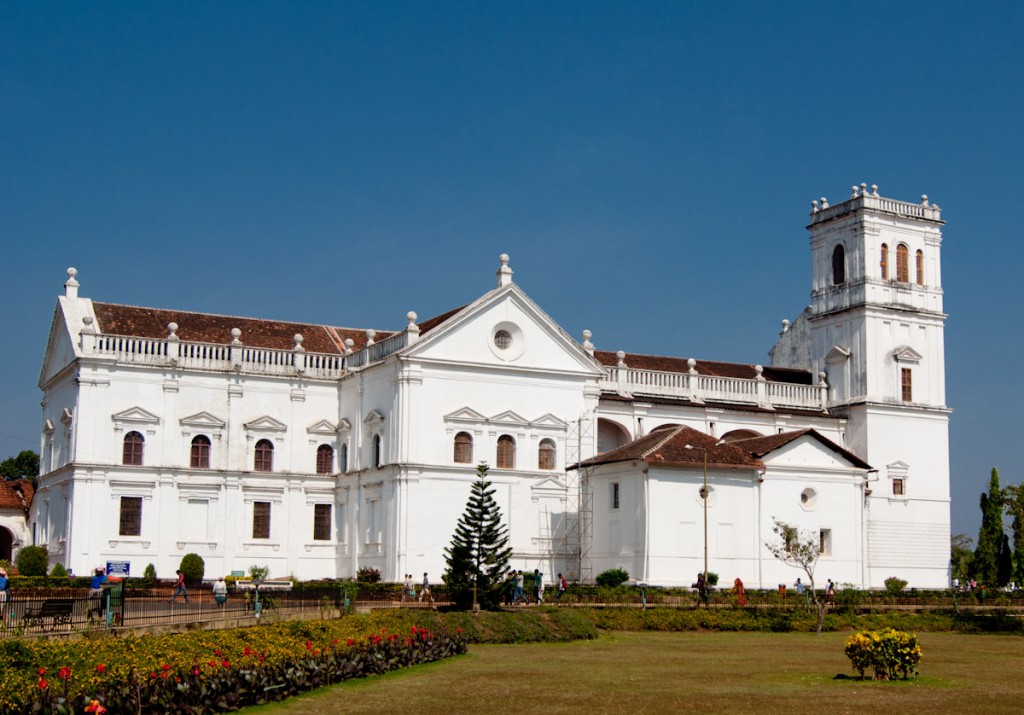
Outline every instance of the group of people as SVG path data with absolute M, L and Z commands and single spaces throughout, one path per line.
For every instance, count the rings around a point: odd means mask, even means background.
M 433 602 L 428 575 L 428 573 L 424 571 L 420 590 L 418 594 L 417 593 L 413 577 L 411 574 L 406 574 L 403 586 L 402 596 L 401 601 Z
M 521 602 L 527 605 L 531 602 L 525 594 L 525 574 L 520 570 L 510 569 L 506 577 L 505 586 L 505 605 L 517 605 Z M 533 573 L 532 588 L 533 602 L 539 605 L 544 603 L 545 586 L 543 573 L 536 568 Z M 555 602 L 559 601 L 567 589 L 567 582 L 562 574 L 558 572 L 556 580 L 557 592 Z

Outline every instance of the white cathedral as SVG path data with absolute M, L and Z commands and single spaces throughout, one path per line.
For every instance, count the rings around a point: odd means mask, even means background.
M 577 343 L 513 282 L 508 256 L 501 256 L 496 287 L 466 305 L 422 322 L 411 312 L 404 327 L 389 332 L 109 304 L 81 297 L 73 268 L 57 302 L 42 369 L 41 474 L 28 511 L 4 517 L 14 550 L 28 542 L 48 546 L 50 558 L 81 574 L 107 562 L 126 562 L 134 576 L 152 562 L 161 578 L 171 576 L 185 553 L 198 553 L 211 576 L 268 564 L 274 577 L 349 578 L 361 567 L 378 568 L 387 581 L 426 571 L 436 580 L 479 462 L 487 462 L 513 550 L 513 566 L 586 581 L 615 566 L 652 585 L 690 585 L 707 562 L 726 584 L 739 576 L 748 587 L 773 588 L 802 574 L 774 559 L 766 546 L 776 519 L 793 525 L 820 543 L 817 577 L 868 588 L 896 575 L 919 587 L 945 587 L 948 581 L 950 502 L 940 263 L 940 207 L 883 198 L 863 184 L 841 203 L 813 202 L 809 226 L 812 263 L 811 304 L 781 334 L 767 366 L 596 350 L 587 331 Z

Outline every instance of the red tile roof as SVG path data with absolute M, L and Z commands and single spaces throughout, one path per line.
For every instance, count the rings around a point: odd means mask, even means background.
M 685 373 L 689 371 L 688 358 L 668 357 L 626 353 L 624 360 L 626 365 L 632 368 L 668 372 Z M 696 360 L 695 370 L 702 375 L 751 379 L 756 378 L 757 374 L 754 365 L 700 360 Z M 770 381 L 809 385 L 814 384 L 810 371 L 764 366 L 762 373 L 765 379 Z M 615 352 L 603 351 L 595 351 L 594 355 L 603 365 L 614 367 L 619 363 Z
M 34 495 L 34 488 L 31 480 L 25 479 L 14 481 L 0 481 L 0 509 L 18 509 L 27 514 Z
M 352 338 L 355 351 L 366 346 L 366 329 L 355 329 L 313 324 L 259 319 L 93 302 L 100 333 L 157 339 L 167 338 L 168 332 L 167 326 L 171 321 L 178 324 L 177 334 L 182 340 L 220 344 L 227 344 L 232 341 L 231 330 L 238 327 L 242 332 L 240 339 L 243 344 L 254 347 L 288 350 L 295 348 L 294 334 L 303 335 L 303 346 L 307 351 L 322 353 L 345 353 L 344 340 Z M 387 331 L 378 331 L 375 340 L 379 342 L 395 333 Z
M 828 439 L 813 429 L 805 429 L 795 431 L 776 434 L 763 437 L 757 437 L 734 441 L 730 443 L 741 449 L 748 451 L 753 455 L 760 458 L 790 443 L 803 436 L 807 436 L 817 441 L 831 450 L 843 455 L 845 459 L 855 466 L 864 469 L 871 469 L 870 465 L 849 451 Z
M 451 317 L 462 311 L 466 306 L 464 305 L 451 310 L 423 321 L 418 324 L 421 335 L 436 327 Z
M 637 460 L 652 464 L 697 467 L 703 467 L 706 455 L 708 467 L 740 467 L 752 469 L 763 468 L 763 463 L 749 452 L 739 448 L 733 443 L 720 444 L 716 438 L 686 426 L 666 426 L 657 429 L 637 440 L 584 461 L 581 466 L 587 466 Z

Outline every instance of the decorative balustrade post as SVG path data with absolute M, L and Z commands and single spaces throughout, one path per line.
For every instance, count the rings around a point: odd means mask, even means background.
M 702 402 L 699 392 L 699 384 L 698 373 L 696 369 L 697 360 L 690 358 L 687 360 L 688 370 L 686 379 L 687 381 L 687 387 L 689 398 L 693 401 L 698 403 Z
M 306 352 L 302 345 L 304 339 L 301 334 L 295 334 L 293 337 L 295 344 L 293 350 L 293 366 L 296 371 L 300 373 L 304 373 L 307 367 L 306 360 L 307 359 Z
M 97 334 L 92 317 L 87 315 L 83 317 L 84 326 L 80 332 L 80 348 L 84 354 L 91 354 L 96 352 Z
M 763 375 L 763 366 L 755 364 L 754 368 L 756 375 L 756 399 L 758 406 L 770 408 L 772 407 L 771 403 L 767 394 L 767 390 L 766 379 Z
M 827 410 L 828 406 L 828 385 L 826 379 L 826 373 L 823 371 L 819 373 L 819 382 L 818 386 L 820 390 L 820 401 L 822 411 Z
M 629 394 L 627 379 L 627 366 L 624 359 L 625 357 L 625 352 L 620 350 L 616 352 L 617 364 L 617 369 L 616 373 L 617 381 L 617 390 L 618 394 L 623 395 Z
M 230 344 L 230 359 L 233 367 L 237 370 L 241 369 L 242 361 L 242 354 L 243 344 L 240 339 L 241 331 L 239 328 L 231 328 L 232 340 Z
M 406 335 L 406 346 L 413 344 L 418 340 L 421 331 L 415 321 L 417 320 L 417 315 L 414 311 L 409 311 L 406 316 L 408 323 L 405 329 Z
M 166 340 L 167 354 L 167 358 L 170 363 L 175 365 L 179 362 L 180 356 L 180 339 L 176 332 L 179 328 L 178 324 L 174 322 L 170 322 L 167 326 L 169 332 Z
M 592 336 L 592 332 L 586 328 L 582 333 L 583 340 L 582 347 L 589 355 L 593 356 L 595 348 L 590 339 Z

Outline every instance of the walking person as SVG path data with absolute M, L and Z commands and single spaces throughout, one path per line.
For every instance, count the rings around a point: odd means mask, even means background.
M 827 584 L 825 591 L 825 599 L 826 605 L 830 605 L 834 604 L 835 598 L 835 587 L 831 579 L 828 579 Z
M 558 588 L 556 596 L 556 602 L 560 601 L 561 597 L 565 594 L 567 588 L 567 584 L 565 579 L 561 573 L 558 573 L 557 577 L 558 581 Z
M 543 572 L 536 571 L 534 586 L 536 602 L 540 606 L 543 602 L 544 587 L 543 576 Z
M 423 573 L 422 587 L 418 599 L 420 601 L 426 600 L 429 602 L 433 601 L 431 594 L 429 581 L 427 572 Z
M 518 603 L 521 598 L 525 604 L 528 602 L 524 594 L 524 577 L 523 572 L 520 570 L 516 572 L 516 584 L 513 605 L 519 604 Z
M 10 584 L 6 568 L 0 567 L 0 626 L 4 626 L 8 625 L 7 616 L 8 606 L 10 599 Z
M 218 606 L 223 606 L 227 601 L 227 585 L 224 577 L 222 575 L 215 583 L 212 590 L 215 600 Z
M 185 584 L 185 577 L 182 571 L 180 569 L 176 571 L 177 579 L 171 596 L 170 603 L 173 604 L 178 596 L 183 596 L 186 604 L 190 603 L 189 602 L 188 596 Z
M 90 585 L 88 595 L 88 603 L 87 618 L 91 620 L 94 615 L 101 618 L 103 611 L 103 585 L 107 579 L 103 568 L 98 567 L 94 570 L 94 574 L 90 581 Z

